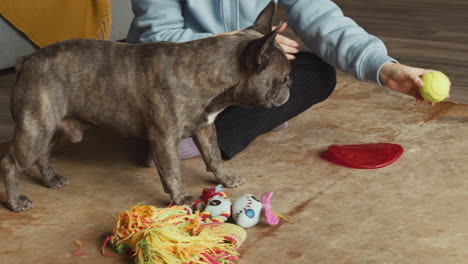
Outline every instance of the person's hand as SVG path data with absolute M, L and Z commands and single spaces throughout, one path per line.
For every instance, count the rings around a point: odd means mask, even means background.
M 298 47 L 299 47 L 299 43 L 289 38 L 279 34 L 276 36 L 276 40 L 285 52 L 288 59 L 291 60 L 295 59 L 294 53 L 295 54 L 299 52 Z M 287 27 L 287 23 L 283 23 L 280 28 L 278 32 L 283 32 Z M 273 26 L 273 30 L 277 29 Z
M 276 40 L 285 52 L 288 59 L 291 60 L 295 59 L 295 58 L 294 54 L 299 52 L 298 47 L 299 47 L 299 43 L 289 38 L 279 34 L 276 36 Z M 232 31 L 230 32 L 219 33 L 211 35 L 211 37 L 214 37 L 224 35 L 231 35 L 236 33 L 240 31 Z M 278 32 L 283 32 L 287 27 L 287 23 L 283 23 L 281 27 Z M 274 30 L 278 27 L 274 26 L 276 27 L 272 27 L 273 31 Z
M 400 64 L 394 63 L 389 60 L 382 68 L 380 72 L 379 76 L 381 83 L 394 90 L 411 96 L 415 98 L 419 103 L 424 101 L 419 92 L 419 87 L 423 86 L 424 82 L 422 81 L 421 76 L 434 70 L 431 70 L 412 67 Z

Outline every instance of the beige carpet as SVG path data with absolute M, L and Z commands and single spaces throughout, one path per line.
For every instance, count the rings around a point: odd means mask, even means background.
M 250 192 L 258 196 L 267 191 L 275 192 L 273 202 L 274 210 L 291 219 L 273 227 L 262 224 L 248 230 L 248 238 L 242 249 L 242 263 L 345 263 L 349 264 L 430 263 L 468 263 L 468 107 L 443 102 L 434 107 L 415 104 L 413 100 L 372 84 L 360 83 L 348 77 L 340 76 L 337 90 L 329 100 L 312 108 L 292 121 L 287 129 L 267 134 L 257 139 L 248 149 L 226 165 L 248 180 L 241 188 L 226 190 L 232 198 Z M 53 161 L 57 172 L 70 178 L 72 185 L 60 190 L 51 190 L 41 186 L 37 170 L 32 170 L 21 179 L 21 191 L 35 203 L 33 210 L 17 214 L 0 207 L 0 263 L 101 263 L 132 263 L 128 256 L 104 257 L 99 253 L 103 238 L 112 230 L 114 217 L 130 205 L 142 202 L 164 207 L 169 200 L 163 193 L 154 169 L 140 167 L 137 163 L 141 143 L 108 135 L 104 130 L 87 137 L 82 144 L 69 146 L 58 151 Z M 385 168 L 374 170 L 360 170 L 343 167 L 326 162 L 318 156 L 330 144 L 351 144 L 372 142 L 391 142 L 403 145 L 405 152 L 397 162 Z M 211 175 L 205 172 L 201 159 L 182 161 L 184 179 L 192 193 L 200 193 L 203 187 L 213 183 Z M 73 257 L 74 240 L 81 240 L 88 255 Z M 4 191 L 0 189 L 0 202 L 6 201 Z

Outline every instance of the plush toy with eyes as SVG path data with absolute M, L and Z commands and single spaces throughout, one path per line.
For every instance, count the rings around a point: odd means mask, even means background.
M 265 193 L 260 201 L 251 194 L 245 194 L 233 202 L 230 201 L 222 190 L 222 185 L 217 185 L 219 186 L 204 189 L 201 201 L 194 202 L 188 209 L 190 212 L 199 211 L 204 223 L 216 223 L 225 222 L 232 216 L 233 221 L 238 225 L 244 228 L 252 227 L 260 222 L 261 215 L 263 214 L 267 223 L 271 225 L 275 225 L 279 223 L 279 218 L 272 212 L 270 200 L 273 194 L 272 192 Z
M 265 218 L 266 222 L 271 225 L 275 225 L 279 223 L 278 217 L 274 214 L 272 210 L 270 201 L 273 194 L 272 192 L 267 192 L 262 195 L 262 200 L 260 201 L 254 196 L 250 194 L 246 194 L 242 196 L 233 202 L 231 209 L 233 219 L 236 224 L 244 228 L 248 228 L 253 226 L 259 223 L 262 213 Z
M 219 185 L 215 187 L 205 188 L 203 191 L 202 196 L 200 201 L 193 202 L 187 209 L 191 213 L 198 211 L 203 223 L 222 223 L 227 221 L 231 214 L 231 206 L 232 204 L 225 194 L 222 189 L 222 185 Z

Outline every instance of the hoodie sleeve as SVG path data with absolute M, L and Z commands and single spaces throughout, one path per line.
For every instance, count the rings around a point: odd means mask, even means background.
M 310 49 L 327 62 L 333 65 L 343 71 L 350 73 L 358 79 L 365 81 L 373 81 L 380 84 L 379 75 L 381 69 L 384 64 L 389 61 L 398 62 L 387 55 L 387 50 L 383 42 L 378 38 L 369 34 L 362 28 L 355 23 L 352 19 L 345 17 L 339 7 L 330 0 L 278 0 L 285 8 L 288 14 L 288 22 L 291 27 Z
M 132 10 L 135 16 L 132 22 L 127 38 L 128 42 L 134 43 L 143 42 L 165 41 L 176 42 L 184 42 L 209 37 L 212 33 L 200 33 L 194 32 L 190 29 L 184 28 L 184 18 L 182 14 L 183 2 L 182 0 L 132 0 Z

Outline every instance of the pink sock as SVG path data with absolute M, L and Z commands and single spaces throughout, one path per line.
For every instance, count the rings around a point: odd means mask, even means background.
M 201 155 L 199 151 L 192 138 L 190 137 L 186 138 L 183 138 L 180 143 L 179 147 L 179 151 L 180 159 L 182 160 L 198 157 Z
M 179 146 L 179 151 L 180 159 L 183 160 L 198 157 L 201 155 L 192 138 L 188 137 L 189 138 L 183 138 L 180 143 Z M 151 167 L 155 166 L 152 151 L 152 147 L 150 147 L 148 151 L 147 158 L 147 167 Z
M 283 123 L 278 126 L 271 131 L 276 131 L 284 129 L 288 127 L 288 123 L 287 121 Z

